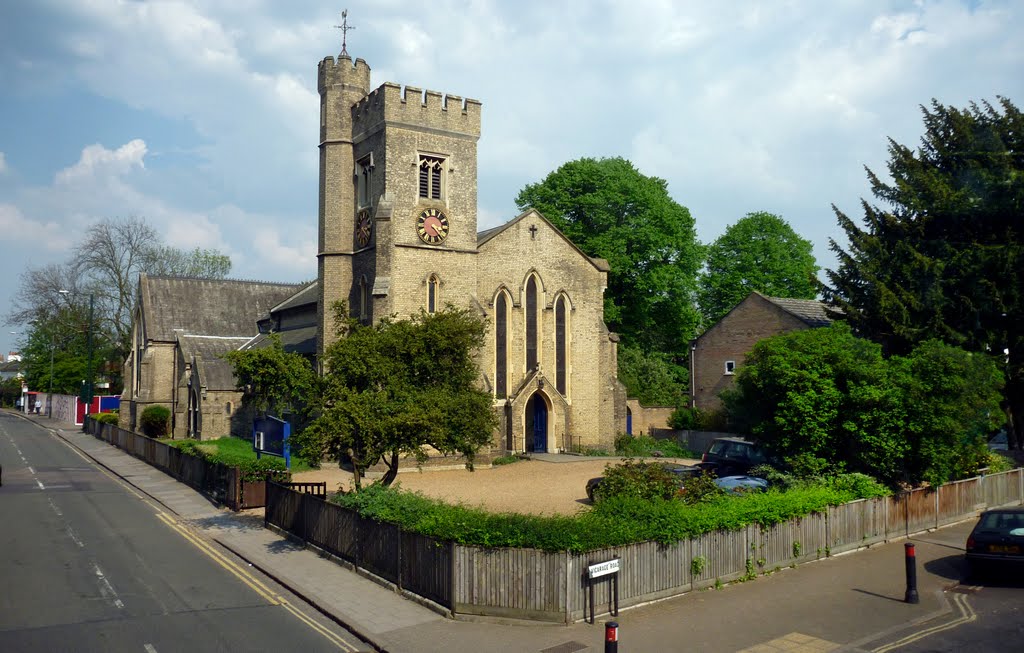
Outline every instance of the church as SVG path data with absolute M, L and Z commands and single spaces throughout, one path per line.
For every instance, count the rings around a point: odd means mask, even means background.
M 615 435 L 626 430 L 626 392 L 617 379 L 616 338 L 603 321 L 603 297 L 609 267 L 605 260 L 586 256 L 541 214 L 531 210 L 498 227 L 477 231 L 477 145 L 481 129 L 480 101 L 388 82 L 371 91 L 369 65 L 344 53 L 336 59 L 330 56 L 319 63 L 320 127 L 319 152 L 318 349 L 321 353 L 336 331 L 330 306 L 342 299 L 365 324 L 392 314 L 402 317 L 439 310 L 448 303 L 475 311 L 489 323 L 488 339 L 478 358 L 481 386 L 491 393 L 502 424 L 494 448 L 511 452 L 559 452 L 601 447 L 612 451 Z
M 121 426 L 134 429 L 145 405 L 162 404 L 172 409 L 174 436 L 206 439 L 245 432 L 245 419 L 235 413 L 242 391 L 212 380 L 232 375 L 212 368 L 225 364 L 210 347 L 262 347 L 269 333 L 278 333 L 284 348 L 317 359 L 336 335 L 332 305 L 342 300 L 365 325 L 394 314 L 399 319 L 452 304 L 480 315 L 488 325 L 487 345 L 478 353 L 479 385 L 492 395 L 501 426 L 493 441 L 493 453 L 562 452 L 599 448 L 612 451 L 616 434 L 627 431 L 626 391 L 617 378 L 617 335 L 609 331 L 603 319 L 603 298 L 609 267 L 605 260 L 587 256 L 541 214 L 531 209 L 498 227 L 477 231 L 477 145 L 481 129 L 480 101 L 388 82 L 371 90 L 369 65 L 361 59 L 352 60 L 344 51 L 337 59 L 329 57 L 319 62 L 319 220 L 317 281 L 301 286 L 233 281 L 207 284 L 232 301 L 192 302 L 193 310 L 176 310 L 157 339 L 157 316 L 209 289 L 197 280 L 141 279 L 132 353 L 126 363 L 127 389 Z M 227 304 L 246 314 L 233 317 L 231 330 L 216 328 Z

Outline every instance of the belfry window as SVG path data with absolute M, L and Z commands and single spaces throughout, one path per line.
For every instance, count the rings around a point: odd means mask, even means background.
M 500 398 L 507 397 L 507 363 L 508 331 L 507 327 L 508 313 L 508 302 L 505 292 L 500 292 L 495 303 L 495 395 Z
M 435 313 L 437 310 L 439 290 L 440 283 L 437 275 L 431 275 L 428 280 L 427 285 L 427 313 Z
M 443 157 L 424 155 L 420 155 L 419 160 L 419 198 L 438 200 L 443 199 L 443 185 L 445 160 Z
M 538 330 L 537 307 L 537 286 L 535 276 L 530 276 L 527 282 L 525 307 L 526 311 L 526 371 L 528 372 L 536 368 L 538 361 L 537 340 Z
M 360 159 L 356 166 L 357 186 L 357 196 L 358 206 L 361 208 L 370 206 L 371 202 L 372 185 L 373 161 L 372 153 Z
M 563 295 L 557 299 L 555 309 L 555 345 L 556 367 L 556 388 L 563 396 L 567 396 L 567 298 Z

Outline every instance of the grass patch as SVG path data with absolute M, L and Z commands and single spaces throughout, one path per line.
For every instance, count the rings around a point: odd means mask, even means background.
M 268 470 L 285 470 L 284 458 L 264 454 L 258 461 L 252 447 L 252 442 L 247 439 L 232 437 L 225 437 L 220 439 L 198 441 L 190 439 L 180 440 L 162 439 L 160 441 L 186 452 L 200 457 L 209 462 L 214 462 L 240 468 L 247 473 L 247 480 L 251 480 L 255 476 L 261 476 L 261 472 Z M 304 458 L 291 455 L 291 473 L 306 471 L 313 469 Z

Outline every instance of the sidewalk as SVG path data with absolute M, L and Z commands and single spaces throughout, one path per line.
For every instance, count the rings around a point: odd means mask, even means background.
M 916 630 L 924 620 L 952 620 L 954 616 L 942 590 L 958 583 L 963 542 L 974 522 L 966 522 L 911 538 L 917 548 L 919 605 L 904 604 L 904 547 L 901 541 L 788 569 L 753 581 L 697 592 L 621 612 L 618 618 L 620 651 L 634 653 L 652 651 L 868 651 Z M 28 416 L 163 505 L 203 537 L 216 541 L 300 596 L 345 627 L 383 651 L 456 653 L 466 651 L 566 653 L 603 650 L 604 622 L 612 617 L 598 618 L 596 625 L 511 625 L 451 620 L 265 529 L 261 515 L 235 513 L 216 506 L 200 494 L 141 461 L 65 423 L 34 415 Z

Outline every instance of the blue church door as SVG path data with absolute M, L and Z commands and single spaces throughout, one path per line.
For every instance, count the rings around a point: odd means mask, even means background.
M 532 443 L 528 443 L 527 450 L 539 453 L 547 451 L 547 422 L 548 412 L 546 403 L 543 397 L 539 394 L 535 394 L 530 401 L 528 413 L 528 427 L 532 433 Z

